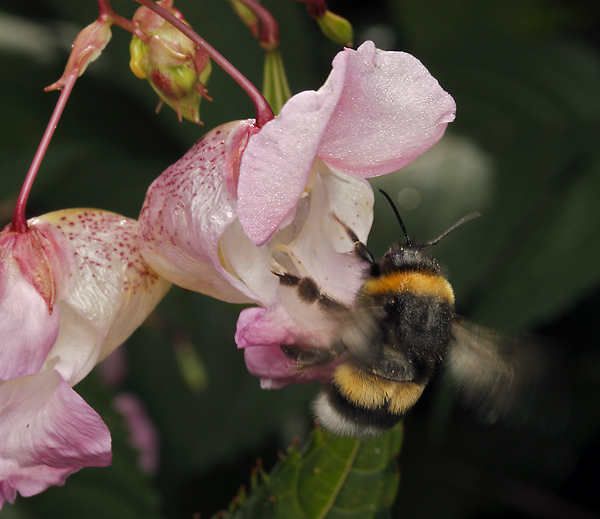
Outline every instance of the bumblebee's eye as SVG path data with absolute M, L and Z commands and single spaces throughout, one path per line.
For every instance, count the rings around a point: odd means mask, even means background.
M 398 301 L 396 297 L 390 297 L 385 300 L 384 305 L 385 312 L 389 315 L 393 315 L 397 313 L 398 311 Z

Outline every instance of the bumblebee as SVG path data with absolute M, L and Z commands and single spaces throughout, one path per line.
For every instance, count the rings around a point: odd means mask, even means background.
M 365 279 L 350 308 L 322 291 L 311 277 L 300 278 L 288 273 L 279 274 L 281 287 L 294 287 L 303 303 L 317 306 L 337 326 L 334 338 L 328 348 L 293 345 L 281 346 L 282 350 L 292 361 L 297 371 L 312 369 L 331 363 L 335 366 L 331 377 L 323 386 L 313 405 L 314 414 L 321 425 L 337 434 L 356 437 L 368 437 L 381 434 L 399 422 L 420 397 L 435 372 L 443 362 L 469 405 L 474 405 L 490 423 L 500 417 L 509 415 L 533 386 L 542 363 L 538 348 L 525 347 L 522 340 L 466 321 L 454 313 L 454 294 L 441 266 L 429 253 L 429 248 L 463 224 L 479 216 L 477 212 L 467 215 L 434 240 L 424 243 L 414 243 L 409 237 L 398 211 L 387 193 L 381 191 L 392 207 L 404 234 L 404 241 L 392 245 L 380 261 L 376 260 L 350 227 L 334 216 L 354 244 L 354 253 L 366 264 Z

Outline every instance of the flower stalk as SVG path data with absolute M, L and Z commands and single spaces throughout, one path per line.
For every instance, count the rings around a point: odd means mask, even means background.
M 75 74 L 70 74 L 65 80 L 60 96 L 54 110 L 28 172 L 16 203 L 12 218 L 11 227 L 14 232 L 21 233 L 25 233 L 28 228 L 26 216 L 26 204 L 34 181 L 42 161 L 72 90 L 78 76 Z
M 285 103 L 291 96 L 291 91 L 287 79 L 279 46 L 279 27 L 275 18 L 270 12 L 256 0 L 229 0 L 242 22 L 249 27 L 254 37 L 258 40 L 260 45 L 265 51 L 265 57 L 263 77 L 263 93 L 275 114 L 278 114 Z
M 267 51 L 271 51 L 277 49 L 280 41 L 279 30 L 277 22 L 271 13 L 265 7 L 255 0 L 230 0 L 232 4 L 242 19 L 250 28 L 262 47 Z M 243 12 L 251 12 L 251 21 L 240 12 L 239 3 L 247 9 Z

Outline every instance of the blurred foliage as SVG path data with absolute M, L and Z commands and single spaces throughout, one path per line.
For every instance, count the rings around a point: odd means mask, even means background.
M 572 408 L 566 430 L 555 436 L 480 424 L 457 404 L 441 376 L 405 420 L 404 448 L 399 460 L 403 476 L 392 516 L 430 518 L 523 517 L 600 518 L 597 479 L 600 450 L 600 353 L 596 322 L 600 311 L 600 30 L 600 8 L 595 0 L 399 0 L 356 2 L 330 1 L 329 7 L 355 24 L 355 46 L 369 37 L 381 48 L 411 51 L 457 100 L 457 118 L 440 144 L 399 174 L 373 181 L 395 197 L 412 237 L 428 241 L 466 213 L 477 209 L 483 216 L 439 243 L 435 253 L 448 267 L 461 315 L 497 326 L 532 329 L 561 345 Z M 128 372 L 119 389 L 107 390 L 93 376 L 77 388 L 111 426 L 115 461 L 110 469 L 87 469 L 70 477 L 66 485 L 4 507 L 1 519 L 59 517 L 189 517 L 196 511 L 207 517 L 224 507 L 248 479 L 257 456 L 268 470 L 295 436 L 303 445 L 311 425 L 308 404 L 319 387 L 302 385 L 268 393 L 246 372 L 242 354 L 235 349 L 233 334 L 239 308 L 174 288 L 152 317 L 126 344 Z M 149 183 L 180 156 L 207 130 L 230 120 L 253 117 L 253 106 L 236 84 L 215 66 L 208 88 L 213 101 L 202 106 L 203 129 L 190 123 L 179 124 L 172 110 L 153 113 L 158 101 L 149 87 L 129 72 L 128 35 L 115 27 L 111 44 L 78 82 L 41 169 L 28 206 L 31 215 L 74 206 L 100 207 L 136 218 Z M 74 35 L 97 16 L 94 0 L 23 0 L 2 6 L 0 37 L 0 165 L 0 217 L 7 223 L 19 189 L 58 95 L 41 91 L 61 75 Z M 321 86 L 338 47 L 324 39 L 300 2 L 263 0 L 280 22 L 281 50 L 292 92 Z M 196 30 L 259 86 L 262 80 L 263 52 L 223 0 L 176 0 L 176 4 Z M 140 472 L 119 416 L 112 411 L 111 398 L 122 389 L 141 397 L 161 434 L 161 468 L 154 478 Z M 370 246 L 377 255 L 401 235 L 389 208 L 379 196 Z M 178 363 L 182 356 L 195 355 L 196 382 L 188 385 Z M 129 17 L 138 6 L 129 0 L 114 0 L 115 10 Z

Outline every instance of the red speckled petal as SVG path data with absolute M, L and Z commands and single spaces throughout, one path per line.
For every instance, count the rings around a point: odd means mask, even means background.
M 154 308 L 171 285 L 148 266 L 140 253 L 137 222 L 114 213 L 90 209 L 69 209 L 48 214 L 37 219 L 54 224 L 67 239 L 75 254 L 76 274 L 70 291 L 59 304 L 61 319 L 60 331 L 55 344 L 48 356 L 49 361 L 56 362 L 55 368 L 69 384 L 74 385 L 80 380 L 100 361 L 126 340 Z
M 209 132 L 199 141 L 177 162 L 168 168 L 149 188 L 139 221 L 142 251 L 147 261 L 160 275 L 186 289 L 197 291 L 228 302 L 244 303 L 257 301 L 256 295 L 237 277 L 228 271 L 222 263 L 221 239 L 226 230 L 236 219 L 236 197 L 239 162 L 249 136 L 256 131 L 253 121 L 239 121 L 223 125 Z M 245 249 L 240 242 L 236 255 L 245 255 Z

